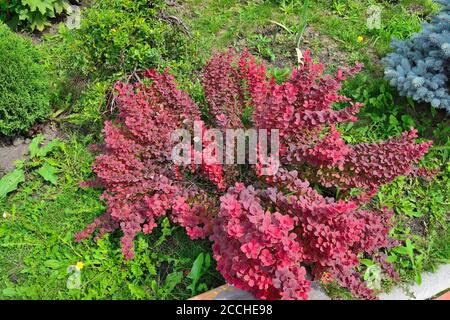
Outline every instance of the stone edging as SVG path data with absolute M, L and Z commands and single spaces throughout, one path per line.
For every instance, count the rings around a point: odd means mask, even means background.
M 379 296 L 379 300 L 423 300 L 433 298 L 438 294 L 447 290 L 450 289 L 450 264 L 449 264 L 439 266 L 435 273 L 426 273 L 422 274 L 422 284 L 420 285 L 414 284 L 409 286 L 406 291 L 400 287 L 396 287 L 389 293 L 384 293 Z M 233 287 L 229 285 L 224 285 L 194 297 L 189 300 L 255 300 L 255 298 L 249 293 Z M 313 282 L 309 297 L 310 300 L 330 300 L 330 299 L 318 284 Z M 447 293 L 440 296 L 439 300 L 450 300 L 450 292 Z

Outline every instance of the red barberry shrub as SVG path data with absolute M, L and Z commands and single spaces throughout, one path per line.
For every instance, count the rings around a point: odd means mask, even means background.
M 338 129 L 340 123 L 357 120 L 356 115 L 361 105 L 338 93 L 344 80 L 360 70 L 361 64 L 346 72 L 339 71 L 334 75 L 324 74 L 322 65 L 313 63 L 309 52 L 305 52 L 302 64 L 281 85 L 268 75 L 264 64 L 258 64 L 248 52 L 239 55 L 231 51 L 215 55 L 205 67 L 203 78 L 205 97 L 209 107 L 208 127 L 217 126 L 222 133 L 231 128 L 279 129 L 281 167 L 277 172 L 273 157 L 264 158 L 256 145 L 258 162 L 254 166 L 215 163 L 210 161 L 215 155 L 205 151 L 217 141 L 206 140 L 202 150 L 189 150 L 191 159 L 200 157 L 202 164 L 174 165 L 170 158 L 174 142 L 169 137 L 173 130 L 183 128 L 191 130 L 193 122 L 200 119 L 199 109 L 187 94 L 177 89 L 173 79 L 166 71 L 163 75 L 149 69 L 145 74 L 152 82 L 148 85 L 139 84 L 133 85 L 117 84 L 117 104 L 120 112 L 116 120 L 105 122 L 105 144 L 97 147 L 98 154 L 93 167 L 97 177 L 91 184 L 104 188 L 102 197 L 107 203 L 107 211 L 77 236 L 78 240 L 97 232 L 96 237 L 119 228 L 123 231 L 122 248 L 127 259 L 133 256 L 132 241 L 138 232 L 151 233 L 161 215 L 166 215 L 185 228 L 192 239 L 209 237 L 213 244 L 213 252 L 219 270 L 227 282 L 265 299 L 306 299 L 312 279 L 334 280 L 358 297 L 375 299 L 375 293 L 366 286 L 357 269 L 360 258 L 373 258 L 387 275 L 395 279 L 398 275 L 386 261 L 382 249 L 396 244 L 388 237 L 393 211 L 371 201 L 378 187 L 401 175 L 418 175 L 426 172 L 414 165 L 430 148 L 431 142 L 416 143 L 417 131 L 412 130 L 387 141 L 350 145 L 343 140 Z M 263 176 L 262 165 L 268 165 L 273 176 Z M 360 192 L 358 196 L 350 196 L 352 190 Z M 344 192 L 332 193 L 337 188 Z

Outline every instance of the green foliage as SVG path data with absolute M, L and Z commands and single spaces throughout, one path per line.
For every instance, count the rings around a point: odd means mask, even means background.
M 263 35 L 257 34 L 259 35 L 255 35 L 249 39 L 249 47 L 251 48 L 253 47 L 256 52 L 262 57 L 270 61 L 275 61 L 275 55 L 271 49 L 272 39 Z
M 450 239 L 450 224 L 448 218 L 450 210 L 450 178 L 450 166 L 441 166 L 441 171 L 431 182 L 425 183 L 415 179 L 407 179 L 403 178 L 397 179 L 391 184 L 382 188 L 378 196 L 379 200 L 396 210 L 396 223 L 391 232 L 393 237 L 403 242 L 403 245 L 390 250 L 391 259 L 395 264 L 403 279 L 408 280 L 415 279 L 416 282 L 420 283 L 420 273 L 426 270 L 434 270 L 439 263 L 448 263 L 450 259 L 450 249 L 448 243 Z M 432 163 L 430 159 L 426 159 L 426 163 Z
M 285 14 L 292 14 L 296 13 L 301 2 L 302 1 L 294 0 L 277 0 L 272 2 L 276 3 L 279 6 L 280 10 Z
M 321 0 L 316 2 L 314 6 L 311 6 L 311 21 L 315 28 L 320 30 L 324 34 L 330 36 L 337 41 L 340 47 L 349 52 L 357 50 L 366 54 L 373 51 L 381 55 L 385 54 L 389 49 L 390 40 L 394 36 L 403 39 L 420 30 L 420 24 L 424 17 L 432 11 L 434 7 L 430 1 L 382 1 L 372 0 L 366 1 L 344 0 Z M 369 6 L 375 6 L 379 8 L 381 13 L 380 26 L 375 28 L 370 28 L 367 23 L 368 13 Z M 364 36 L 363 44 L 357 41 L 358 36 Z
M 203 241 L 192 243 L 182 229 L 174 228 L 166 218 L 160 223 L 161 227 L 150 236 L 139 236 L 136 246 L 136 254 L 134 260 L 124 261 L 120 248 L 120 233 L 103 237 L 96 243 L 89 241 L 77 244 L 73 241 L 74 233 L 84 228 L 87 222 L 105 210 L 104 204 L 98 199 L 100 191 L 89 188 L 79 188 L 79 182 L 90 178 L 92 157 L 85 146 L 93 142 L 88 136 L 81 140 L 74 137 L 63 144 L 59 143 L 46 153 L 44 151 L 48 145 L 41 146 L 34 143 L 32 149 L 35 156 L 24 164 L 26 178 L 15 194 L 11 194 L 5 199 L 0 199 L 0 241 L 0 299 L 168 299 L 175 298 L 184 299 L 190 297 L 190 290 L 186 287 L 193 282 L 186 277 L 194 261 L 199 254 L 208 250 L 210 244 Z M 55 185 L 44 180 L 37 171 L 45 165 L 48 162 L 58 169 L 58 184 Z M 201 278 L 206 287 L 218 286 L 222 281 L 216 272 Z M 80 288 L 73 287 L 76 282 L 73 276 L 79 261 L 84 265 L 80 272 Z M 38 156 L 45 154 L 44 159 Z M 39 166 L 32 165 L 41 162 Z
M 69 4 L 67 0 L 8 0 L 0 2 L 0 20 L 3 20 L 7 24 L 14 29 L 19 28 L 24 29 L 43 31 L 46 27 L 51 25 L 50 20 L 61 14 L 68 8 Z
M 291 70 L 288 68 L 270 68 L 268 69 L 272 77 L 273 76 L 275 80 L 278 84 L 279 84 L 287 80 L 288 79 L 291 73 Z
M 106 0 L 95 1 L 83 11 L 80 29 L 70 29 L 61 24 L 56 35 L 45 35 L 42 48 L 45 54 L 45 61 L 51 70 L 54 80 L 53 100 L 60 106 L 59 117 L 62 121 L 75 125 L 82 131 L 93 132 L 100 132 L 105 117 L 111 116 L 114 107 L 112 91 L 115 80 L 134 81 L 144 69 L 151 68 L 163 69 L 169 67 L 176 73 L 191 74 L 193 69 L 197 68 L 197 59 L 193 52 L 191 43 L 181 24 L 177 23 L 166 11 L 165 1 L 159 0 L 149 2 L 145 0 Z
M 159 0 L 150 2 L 146 0 L 105 0 L 94 2 L 92 6 L 84 10 L 82 19 L 81 28 L 68 35 L 67 29 L 65 34 L 71 37 L 69 46 L 73 51 L 72 61 L 68 61 L 79 74 L 80 70 L 84 75 L 98 75 L 101 79 L 114 75 L 115 80 L 124 74 L 128 74 L 134 71 L 157 66 L 166 66 L 177 61 L 188 58 L 188 41 L 179 26 L 171 22 L 163 16 L 162 11 L 165 5 L 165 1 Z
M 111 112 L 111 105 L 108 110 L 108 96 L 109 98 L 112 85 L 110 81 L 101 81 L 97 82 L 89 83 L 79 97 L 72 107 L 71 113 L 62 120 L 66 121 L 77 126 L 81 129 L 85 129 L 91 132 L 98 132 L 102 129 L 105 113 Z
M 40 148 L 35 154 L 40 158 L 37 164 L 32 164 L 40 166 L 37 170 L 37 173 L 45 180 L 52 183 L 52 184 L 57 185 L 57 175 L 55 174 L 59 171 L 51 164 L 50 160 L 44 161 L 42 165 L 40 163 L 47 153 L 51 152 L 55 148 L 64 146 L 59 140 L 55 139 L 50 142 L 44 147 Z
M 25 182 L 25 171 L 29 171 L 38 168 L 36 172 L 46 180 L 55 185 L 57 184 L 57 175 L 56 177 L 57 169 L 50 163 L 54 162 L 51 158 L 47 159 L 46 156 L 57 148 L 60 147 L 60 148 L 65 147 L 63 143 L 57 139 L 52 140 L 42 147 L 39 146 L 44 140 L 46 136 L 39 134 L 30 142 L 29 149 L 30 157 L 31 161 L 26 162 L 22 161 L 17 161 L 15 170 L 7 174 L 0 179 L 0 201 L 4 200 L 7 194 L 18 189 L 20 183 Z
M 364 103 L 364 109 L 358 116 L 363 120 L 358 123 L 349 123 L 342 128 L 344 133 L 348 133 L 345 138 L 346 142 L 353 143 L 360 141 L 369 142 L 375 140 L 388 138 L 389 136 L 398 135 L 402 132 L 413 127 L 417 128 L 419 123 L 410 115 L 404 113 L 402 108 L 395 100 L 395 90 L 391 87 L 387 81 L 380 79 L 374 80 L 370 74 L 364 73 L 360 73 L 355 79 L 348 82 L 343 91 L 356 100 Z
M 409 267 L 409 264 L 414 272 L 415 276 L 415 282 L 420 285 L 422 281 L 421 276 L 422 266 L 422 262 L 425 255 L 416 255 L 414 252 L 415 247 L 412 243 L 410 238 L 407 238 L 405 242 L 405 246 L 399 246 L 392 249 L 392 254 L 389 256 L 390 260 L 394 262 L 397 261 L 397 255 L 406 256 L 408 260 L 402 260 L 401 262 L 403 268 Z
M 192 283 L 186 289 L 190 289 L 193 296 L 202 291 L 206 291 L 208 288 L 205 283 L 199 283 L 203 276 L 208 272 L 211 265 L 211 256 L 208 254 L 205 255 L 202 251 L 198 256 L 194 262 L 191 270 L 187 277 L 187 278 L 191 279 Z
M 245 40 L 251 38 L 253 34 L 257 34 L 256 29 L 263 29 L 268 25 L 270 19 L 277 20 L 276 16 L 280 14 L 276 9 L 277 5 L 269 1 L 217 0 L 188 0 L 184 2 L 188 9 L 181 12 L 178 10 L 173 10 L 173 14 L 180 16 L 185 20 L 192 30 L 193 35 L 196 40 L 197 54 L 202 56 L 207 59 L 212 49 L 222 50 L 227 47 L 232 46 L 239 46 L 246 45 Z
M 32 140 L 29 146 L 30 157 L 30 161 L 26 162 L 26 168 L 29 170 L 36 170 L 36 173 L 40 175 L 44 180 L 56 185 L 58 179 L 57 174 L 59 170 L 57 169 L 58 163 L 51 158 L 46 156 L 49 154 L 56 151 L 59 148 L 64 148 L 64 143 L 57 139 L 53 139 L 44 146 L 39 146 L 44 140 L 46 136 L 39 134 Z
M 32 46 L 31 41 L 25 39 L 9 30 L 7 26 L 0 24 L 0 134 L 7 135 L 12 135 L 26 131 L 37 121 L 41 120 L 49 113 L 50 109 L 49 79 L 45 69 L 40 63 L 41 56 L 36 49 Z
M 367 283 L 368 288 L 375 290 L 379 290 L 381 288 L 382 272 L 382 271 L 379 265 L 368 259 L 360 259 L 361 264 L 365 266 L 366 268 L 365 273 L 364 271 L 363 277 L 364 279 Z
M 56 139 L 45 144 L 42 136 L 35 137 L 30 146 L 30 159 L 18 163 L 17 169 L 0 179 L 0 239 L 0 299 L 185 299 L 224 282 L 210 259 L 210 243 L 206 241 L 191 241 L 183 231 L 173 227 L 167 219 L 157 222 L 161 226 L 150 236 L 139 236 L 136 243 L 136 257 L 130 261 L 124 261 L 120 249 L 120 234 L 105 236 L 96 243 L 88 241 L 73 243 L 73 236 L 95 217 L 104 212 L 104 203 L 98 200 L 100 190 L 79 188 L 79 183 L 91 177 L 92 155 L 86 147 L 97 140 L 105 117 L 114 113 L 114 103 L 110 93 L 113 82 L 118 79 L 134 81 L 129 75 L 149 67 L 163 68 L 170 66 L 183 87 L 205 108 L 200 78 L 191 80 L 200 63 L 214 50 L 221 50 L 228 46 L 247 47 L 281 67 L 296 63 L 294 48 L 300 37 L 300 49 L 311 48 L 314 55 L 324 51 L 332 58 L 340 54 L 349 61 L 362 60 L 366 65 L 365 71 L 345 86 L 343 93 L 366 104 L 360 115 L 362 121 L 339 128 L 348 143 L 383 139 L 415 126 L 423 137 L 433 139 L 434 145 L 420 165 L 441 170 L 434 180 L 426 182 L 413 178 L 400 178 L 380 190 L 373 204 L 384 203 L 395 210 L 395 225 L 390 234 L 401 243 L 386 252 L 404 281 L 420 281 L 419 275 L 422 271 L 435 269 L 439 263 L 450 263 L 449 201 L 450 189 L 450 125 L 435 109 L 422 110 L 420 106 L 399 97 L 382 78 L 376 56 L 385 54 L 392 36 L 405 38 L 418 29 L 420 23 L 435 9 L 429 0 L 380 1 L 330 0 L 303 1 L 297 0 L 242 1 L 238 0 L 185 0 L 182 6 L 165 6 L 162 0 L 152 1 L 153 8 L 143 0 L 102 0 L 84 10 L 81 30 L 70 30 L 61 24 L 58 34 L 45 36 L 40 47 L 43 58 L 26 41 L 14 36 L 27 45 L 10 44 L 5 54 L 0 54 L 0 70 L 14 70 L 7 83 L 8 92 L 25 92 L 13 96 L 4 94 L 4 72 L 0 73 L 0 131 L 4 134 L 4 108 L 6 101 L 14 101 L 14 125 L 7 128 L 8 135 L 27 130 L 32 124 L 48 115 L 50 102 L 57 108 L 54 117 L 67 130 L 76 127 L 76 135 L 64 143 Z M 362 259 L 361 274 L 370 286 L 378 289 L 381 275 L 382 289 L 389 285 L 380 273 L 379 266 L 370 260 Z M 371 3 L 382 7 L 382 29 L 369 30 L 366 25 L 367 8 Z M 350 293 L 332 282 L 325 286 L 330 296 L 351 299 Z M 80 271 L 81 287 L 69 289 L 67 285 L 74 274 L 78 261 L 85 265 Z M 11 0 L 0 4 L 1 19 L 6 19 L 7 6 L 37 1 Z M 291 69 L 270 67 L 277 82 L 288 76 Z M 12 36 L 0 26 L 0 49 Z M 179 23 L 166 17 L 173 15 L 188 26 L 192 38 L 188 37 Z M 47 92 L 47 69 L 51 75 L 52 93 Z M 18 26 L 25 29 L 30 21 L 25 18 Z M 306 9 L 308 26 L 301 37 L 305 24 Z M 11 67 L 11 61 L 19 63 L 19 67 Z M 357 36 L 364 36 L 364 41 L 358 43 Z

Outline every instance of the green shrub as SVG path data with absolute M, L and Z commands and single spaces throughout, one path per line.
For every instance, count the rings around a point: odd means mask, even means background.
M 2 20 L 14 29 L 19 28 L 26 28 L 32 31 L 36 30 L 43 31 L 47 26 L 51 25 L 49 19 L 54 18 L 59 14 L 60 14 L 67 9 L 69 5 L 67 0 L 40 0 L 36 1 L 30 0 L 7 0 L 5 1 L 1 1 L 0 6 L 0 20 Z
M 23 38 L 11 32 L 6 25 L 0 25 L 0 134 L 7 135 L 11 135 L 28 130 L 35 122 L 44 118 L 48 113 L 50 109 L 50 102 L 49 81 L 45 67 L 40 64 L 40 55 L 29 40 Z
M 187 36 L 182 32 L 181 27 L 172 19 L 165 17 L 162 12 L 165 6 L 165 2 L 161 0 L 152 1 L 142 0 L 104 0 L 95 1 L 91 7 L 84 10 L 80 29 L 76 30 L 75 34 L 71 32 L 63 32 L 70 47 L 73 51 L 71 63 L 75 71 L 91 76 L 95 75 L 104 79 L 113 75 L 117 77 L 134 71 L 156 66 L 168 66 L 169 62 L 183 60 L 187 51 L 188 45 Z

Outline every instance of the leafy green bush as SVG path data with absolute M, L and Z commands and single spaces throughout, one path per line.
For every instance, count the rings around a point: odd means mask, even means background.
M 67 0 L 8 0 L 0 2 L 0 20 L 2 20 L 14 29 L 18 28 L 27 28 L 33 31 L 35 30 L 42 31 L 51 24 L 49 20 L 50 18 L 54 18 L 59 14 L 63 13 L 67 9 L 69 5 Z
M 122 75 L 153 66 L 167 66 L 169 61 L 183 60 L 187 52 L 188 44 L 187 38 L 179 28 L 183 28 L 172 18 L 166 16 L 162 11 L 165 6 L 165 2 L 161 0 L 152 1 L 142 0 L 104 0 L 94 2 L 92 6 L 84 11 L 80 29 L 76 30 L 75 34 L 71 32 L 63 32 L 70 48 L 74 50 L 70 61 L 77 72 L 81 70 L 84 75 L 95 75 L 103 78 L 115 75 Z
M 28 130 L 35 122 L 42 119 L 48 114 L 50 107 L 49 79 L 45 67 L 40 64 L 40 55 L 36 49 L 32 46 L 31 41 L 25 39 L 15 34 L 9 30 L 7 26 L 2 24 L 0 27 L 0 134 L 7 135 L 11 135 Z

